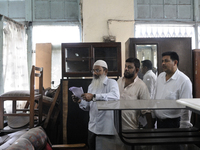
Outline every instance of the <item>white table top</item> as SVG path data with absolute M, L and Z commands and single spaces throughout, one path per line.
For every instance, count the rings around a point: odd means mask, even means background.
M 180 99 L 176 101 L 176 102 L 185 106 L 191 108 L 195 110 L 200 111 L 200 98 L 194 98 L 192 99 Z
M 146 109 L 144 110 L 165 109 L 183 109 L 187 107 L 178 103 L 177 104 L 175 100 L 117 100 L 119 101 L 115 100 L 117 101 L 96 101 L 97 105 L 97 108 L 100 110 L 141 110 Z

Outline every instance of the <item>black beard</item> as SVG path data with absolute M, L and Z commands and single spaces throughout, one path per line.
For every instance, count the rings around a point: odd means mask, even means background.
M 133 78 L 135 74 L 134 75 L 134 71 L 131 75 L 130 73 L 128 74 L 124 73 L 124 77 L 127 78 Z

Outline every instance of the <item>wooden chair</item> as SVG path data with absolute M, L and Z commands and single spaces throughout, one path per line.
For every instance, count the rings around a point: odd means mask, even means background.
M 0 129 L 1 131 L 4 127 L 4 123 L 3 125 L 4 119 L 3 121 L 3 116 L 21 116 L 21 117 L 25 116 L 29 116 L 29 128 L 33 128 L 34 126 L 34 119 L 35 113 L 36 111 L 38 115 L 37 119 L 38 123 L 41 123 L 42 121 L 42 107 L 43 89 L 43 68 L 32 66 L 32 69 L 30 77 L 30 92 L 29 90 L 23 91 L 15 90 L 17 91 L 12 91 L 5 93 L 0 96 Z M 6 101 L 8 100 L 12 101 L 12 112 L 10 113 L 4 113 L 4 102 Z M 27 101 L 27 103 L 24 109 L 18 109 L 16 103 L 17 105 L 17 101 Z M 36 78 L 39 78 L 39 80 L 37 80 L 39 83 L 39 92 L 37 93 L 35 93 L 35 84 Z M 38 106 L 36 110 L 35 108 L 35 100 L 38 100 L 39 108 Z
M 46 129 L 50 119 L 53 111 L 56 106 L 56 102 L 60 92 L 60 84 L 59 86 L 56 90 L 55 94 L 53 98 L 50 98 L 46 99 L 44 95 L 43 98 L 43 105 L 49 105 L 49 109 L 47 113 L 46 115 L 45 113 L 46 118 L 43 125 L 43 128 Z M 57 119 L 59 112 L 59 110 L 57 110 L 54 115 L 53 118 L 54 116 L 55 120 Z M 54 124 L 55 122 L 51 122 L 52 125 L 52 123 Z M 49 99 L 51 100 L 48 100 Z

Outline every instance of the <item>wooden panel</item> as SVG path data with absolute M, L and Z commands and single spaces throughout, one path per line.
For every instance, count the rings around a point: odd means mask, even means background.
M 39 67 L 43 67 L 43 87 L 46 88 L 51 87 L 51 59 L 52 51 L 52 47 L 51 43 L 37 43 L 36 46 L 36 66 Z M 38 85 L 36 84 L 36 89 L 38 89 Z M 38 82 L 36 81 L 37 84 Z
M 131 38 L 127 40 L 126 45 L 126 59 L 129 57 L 136 57 L 136 45 L 144 45 L 153 44 L 157 45 L 157 59 L 158 73 L 161 73 L 162 71 L 162 54 L 163 52 L 172 51 L 176 51 L 179 56 L 179 67 L 178 65 L 179 70 L 186 74 L 191 80 L 193 83 L 193 79 L 192 60 L 192 55 L 191 42 L 191 38 Z
M 200 49 L 197 49 L 193 50 L 193 71 L 194 75 L 193 90 L 194 91 L 193 94 L 194 98 L 200 98 Z
M 87 92 L 88 87 L 91 82 L 91 79 L 73 79 L 65 80 L 67 79 L 62 79 L 62 88 L 63 112 L 63 132 L 62 130 L 63 136 L 63 143 L 66 144 L 86 143 L 87 143 L 88 126 L 89 118 L 89 112 L 87 111 L 83 111 L 83 110 L 79 108 L 79 105 L 73 102 L 71 96 L 72 94 L 68 89 L 73 86 L 80 87 L 82 87 L 85 93 L 86 92 Z
M 66 144 L 67 144 L 67 124 L 68 108 L 68 80 L 62 80 L 62 91 L 63 95 L 62 93 L 63 97 L 62 99 L 63 105 L 63 120 L 62 118 L 63 122 L 63 143 Z
M 72 93 L 70 92 L 69 91 L 68 100 L 68 109 L 67 128 L 67 136 L 68 144 L 85 143 L 87 143 L 88 126 L 89 118 L 89 112 L 87 111 L 83 111 L 83 110 L 79 108 L 78 104 L 77 104 L 73 102 L 71 97 Z M 91 82 L 91 79 L 69 79 L 68 82 L 69 80 L 68 88 L 73 87 L 71 86 L 82 87 L 85 94 L 86 92 L 87 94 L 88 87 Z

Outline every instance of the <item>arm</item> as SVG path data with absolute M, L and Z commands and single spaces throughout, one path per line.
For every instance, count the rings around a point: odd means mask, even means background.
M 190 111 L 186 109 L 182 109 L 181 114 L 182 112 L 180 124 L 180 128 L 187 128 L 192 127 L 192 124 L 190 122 L 191 115 L 191 111 Z M 192 95 L 192 82 L 191 84 L 190 80 L 186 80 L 182 86 L 180 93 L 180 97 L 178 98 L 190 98 L 194 97 Z
M 155 85 L 155 81 L 156 81 L 154 78 L 154 77 L 147 75 L 145 76 L 144 76 L 143 80 L 147 86 L 148 89 L 150 94 L 150 99 L 152 99 L 153 98 L 153 94 Z
M 148 75 L 144 75 L 143 80 L 143 81 L 146 85 L 149 91 L 150 93 L 151 91 L 151 84 L 152 84 L 149 76 Z
M 141 110 L 141 114 L 146 116 L 147 124 L 145 127 L 145 128 L 149 128 L 149 129 L 154 127 L 154 121 L 151 114 L 151 110 Z M 145 100 L 151 99 L 150 98 L 150 96 L 149 91 L 146 85 L 142 87 L 139 94 L 140 94 L 140 99 Z
M 117 82 L 113 79 L 109 79 L 106 81 L 108 81 L 106 86 L 101 94 L 96 94 L 96 100 L 108 101 L 109 100 L 116 100 L 120 99 L 119 88 Z
M 139 99 L 144 100 L 149 100 L 150 98 L 149 90 L 148 89 L 146 85 L 147 84 L 142 85 L 140 88 L 139 95 Z
M 88 92 L 81 95 L 82 99 L 88 102 L 93 101 L 94 98 L 96 98 L 96 95 L 94 94 L 92 94 L 91 84 L 88 88 Z M 84 102 L 83 101 L 83 103 L 84 103 Z
M 90 108 L 89 105 L 90 107 L 89 102 L 83 100 L 78 98 L 79 97 L 77 97 L 73 95 L 72 94 L 72 98 L 73 102 L 78 103 L 80 108 L 83 110 L 88 111 L 89 111 Z
M 112 79 L 108 79 L 107 81 L 108 81 L 107 83 L 104 87 L 102 93 L 100 93 L 92 94 L 90 89 L 89 87 L 88 93 L 85 93 L 82 95 L 83 99 L 89 102 L 93 100 L 93 99 L 95 95 L 95 100 L 107 101 L 110 100 L 118 100 L 120 97 L 118 85 L 116 81 Z

